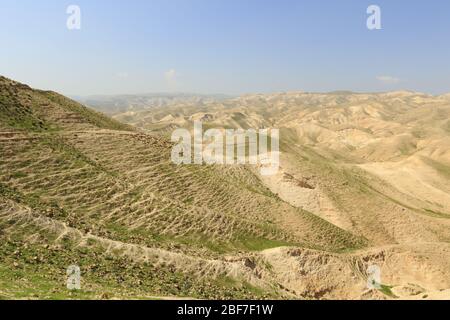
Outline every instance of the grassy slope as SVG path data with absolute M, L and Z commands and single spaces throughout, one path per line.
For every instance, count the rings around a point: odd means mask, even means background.
M 4 244 L 0 256 L 0 296 L 9 297 L 72 298 L 94 298 L 106 293 L 121 297 L 144 297 L 166 295 L 202 297 L 230 297 L 239 298 L 273 296 L 272 289 L 259 290 L 240 279 L 229 279 L 223 275 L 202 278 L 158 261 L 131 261 L 121 254 L 112 252 L 104 245 L 112 242 L 144 248 L 158 248 L 199 258 L 222 260 L 224 254 L 248 253 L 282 245 L 297 245 L 331 251 L 359 248 L 365 244 L 364 240 L 348 233 L 309 213 L 290 206 L 271 194 L 246 167 L 224 168 L 213 166 L 175 166 L 170 163 L 170 144 L 164 139 L 135 132 L 130 127 L 121 124 L 55 93 L 38 91 L 5 79 L 0 79 L 0 159 L 0 226 L 0 238 Z M 71 296 L 64 288 L 64 268 L 73 263 L 79 264 L 85 273 L 85 291 Z M 298 216 L 298 227 L 305 232 L 301 236 L 290 234 L 277 223 L 277 216 L 288 211 Z M 98 237 L 101 245 L 84 243 L 87 235 Z M 74 231 L 77 236 L 67 238 L 61 225 Z M 33 219 L 21 211 L 31 210 Z
M 67 120 L 74 116 L 76 118 L 71 120 L 73 124 L 79 124 L 80 129 L 89 126 L 99 129 L 122 130 L 134 130 L 130 126 L 122 124 L 100 113 L 85 107 L 78 103 L 56 93 L 47 91 L 34 90 L 25 85 L 0 77 L 0 122 L 3 128 L 9 128 L 13 130 L 34 131 L 43 132 L 41 131 L 60 130 L 69 127 Z

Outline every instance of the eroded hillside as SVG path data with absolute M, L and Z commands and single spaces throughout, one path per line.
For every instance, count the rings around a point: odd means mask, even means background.
M 448 297 L 450 285 L 450 229 L 446 199 L 448 183 L 445 143 L 448 136 L 445 118 L 449 100 L 407 93 L 399 93 L 377 96 L 385 107 L 367 106 L 374 96 L 296 94 L 268 96 L 251 96 L 203 107 L 175 107 L 147 110 L 139 122 L 151 132 L 120 123 L 53 92 L 40 91 L 4 78 L 0 78 L 0 293 L 2 298 L 166 298 L 170 297 L 221 298 L 386 299 L 399 297 L 416 299 Z M 282 167 L 278 175 L 262 178 L 252 166 L 176 165 L 170 161 L 171 144 L 167 138 L 170 128 L 187 127 L 198 118 L 211 127 L 279 127 L 282 131 Z M 69 265 L 79 265 L 82 276 L 82 291 L 68 291 L 66 270 Z M 367 288 L 368 270 L 373 264 L 381 268 L 383 285 L 378 290 Z M 421 180 L 421 188 L 411 189 L 413 183 L 400 181 L 405 177 Z M 409 174 L 400 174 L 397 166 Z
M 286 288 L 262 253 L 268 249 L 289 246 L 335 253 L 366 247 L 367 240 L 342 229 L 306 210 L 290 205 L 268 189 L 250 167 L 176 166 L 170 162 L 171 145 L 163 136 L 142 133 L 99 114 L 55 93 L 35 90 L 2 77 L 1 81 L 0 186 L 0 218 L 2 245 L 0 260 L 0 294 L 4 297 L 117 297 L 121 298 L 183 296 L 205 298 L 293 297 L 307 294 Z M 67 292 L 65 270 L 71 265 L 81 266 L 84 290 L 78 292 Z
M 338 92 L 326 94 L 304 93 L 284 93 L 268 95 L 250 95 L 197 107 L 181 105 L 123 114 L 115 114 L 114 118 L 137 126 L 148 131 L 168 136 L 177 127 L 192 128 L 194 121 L 202 121 L 205 128 L 277 128 L 281 130 L 282 168 L 276 176 L 260 177 L 262 184 L 286 203 L 312 213 L 338 227 L 367 240 L 368 249 L 357 253 L 374 252 L 383 257 L 385 283 L 392 285 L 398 296 L 418 298 L 429 297 L 429 293 L 421 295 L 417 293 L 448 289 L 448 245 L 450 241 L 450 129 L 450 102 L 448 95 L 434 96 L 407 91 L 371 94 L 358 94 L 347 92 Z M 334 285 L 331 296 L 355 297 L 358 291 L 348 288 L 337 294 L 339 286 Z M 424 269 L 441 269 L 442 275 Z M 304 287 L 305 276 L 298 276 Z M 431 265 L 424 266 L 420 260 L 428 261 Z M 400 265 L 407 262 L 408 270 Z M 420 290 L 414 290 L 409 287 L 419 286 Z M 288 225 L 295 225 L 295 218 Z M 394 257 L 399 254 L 405 258 Z

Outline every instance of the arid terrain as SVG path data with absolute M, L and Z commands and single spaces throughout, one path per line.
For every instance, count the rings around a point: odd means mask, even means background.
M 152 299 L 156 298 L 243 299 L 450 299 L 450 95 L 434 96 L 412 92 L 399 92 L 364 94 L 337 92 L 327 94 L 296 92 L 224 98 L 187 96 L 174 98 L 138 99 L 139 104 L 108 99 L 93 106 L 113 117 L 102 114 L 54 92 L 37 90 L 0 76 L 0 273 L 0 298 L 53 299 Z M 262 176 L 254 166 L 176 165 L 171 162 L 171 132 L 177 128 L 191 128 L 195 120 L 202 121 L 205 128 L 280 128 L 281 168 L 276 176 Z M 66 288 L 66 268 L 71 265 L 79 265 L 82 277 L 82 290 L 70 291 Z M 381 269 L 381 288 L 368 289 L 368 268 L 374 265 Z

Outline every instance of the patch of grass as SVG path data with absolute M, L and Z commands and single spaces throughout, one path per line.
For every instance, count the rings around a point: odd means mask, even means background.
M 98 163 L 94 161 L 87 156 L 76 148 L 71 145 L 61 137 L 57 135 L 47 135 L 44 137 L 42 137 L 40 141 L 45 145 L 55 151 L 59 152 L 68 157 L 73 161 L 77 161 L 81 163 L 86 163 L 96 169 L 109 175 L 109 176 L 116 177 L 118 176 L 117 173 L 106 169 Z
M 91 124 L 100 128 L 115 130 L 130 131 L 134 131 L 133 127 L 119 122 L 112 119 L 101 113 L 88 108 L 78 103 L 63 96 L 53 92 L 39 91 L 41 94 L 51 101 L 57 104 L 68 111 L 73 112 L 79 115 L 87 122 Z
M 16 172 L 15 171 L 12 175 L 11 173 L 11 178 L 15 179 L 19 179 L 22 178 L 27 177 L 27 174 L 23 172 L 19 172 L 20 171 Z
M 29 207 L 39 212 L 46 212 L 47 214 L 51 214 L 54 218 L 63 217 L 67 217 L 68 213 L 55 202 L 54 201 L 46 202 L 42 201 L 38 194 L 25 194 L 14 188 L 12 188 L 0 182 L 0 196 L 14 201 L 18 203 Z
M 49 130 L 51 126 L 43 119 L 40 119 L 34 112 L 33 108 L 28 105 L 23 104 L 19 99 L 18 92 L 14 92 L 11 88 L 7 89 L 3 88 L 0 92 L 0 123 L 3 123 L 10 127 L 20 130 L 33 131 L 44 131 Z
M 379 291 L 388 296 L 395 299 L 395 298 L 399 298 L 392 292 L 392 287 L 394 286 L 385 285 L 381 284 L 381 289 L 380 287 Z
M 215 279 L 216 283 L 224 287 L 239 291 L 248 294 L 261 297 L 266 299 L 267 298 L 278 298 L 278 295 L 274 292 L 264 290 L 249 283 L 245 281 L 239 281 L 230 277 L 226 276 L 220 276 Z
M 448 214 L 436 211 L 429 209 L 424 209 L 429 215 L 433 217 L 440 218 L 450 219 L 450 214 Z
M 48 300 L 71 299 L 149 299 L 160 296 L 169 296 L 218 299 L 259 299 L 269 297 L 276 298 L 275 294 L 252 286 L 238 279 L 223 277 L 205 279 L 196 277 L 187 273 L 181 273 L 169 265 L 160 265 L 156 266 L 146 262 L 134 262 L 126 257 L 110 252 L 106 252 L 100 247 L 85 248 L 73 247 L 77 243 L 69 243 L 63 248 L 46 248 L 39 245 L 24 243 L 18 239 L 13 241 L 0 237 L 3 244 L 0 248 L 0 295 L 7 299 L 44 299 Z M 79 265 L 81 269 L 81 291 L 69 291 L 66 287 L 67 276 L 66 271 L 67 267 L 73 264 Z M 32 231 L 27 231 L 25 235 Z
M 237 248 L 241 248 L 250 251 L 262 251 L 268 249 L 279 247 L 294 246 L 299 246 L 299 244 L 296 244 L 285 241 L 279 240 L 271 240 L 263 238 L 255 238 L 247 237 L 243 236 L 237 241 L 233 243 Z

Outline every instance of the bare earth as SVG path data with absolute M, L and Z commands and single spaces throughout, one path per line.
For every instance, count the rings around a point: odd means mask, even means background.
M 450 299 L 450 99 L 409 92 L 374 94 L 335 93 L 315 94 L 301 92 L 246 96 L 222 100 L 190 97 L 184 102 L 178 97 L 171 104 L 145 106 L 113 113 L 113 120 L 55 93 L 36 90 L 0 77 L 0 239 L 3 244 L 0 253 L 0 298 L 23 298 L 156 299 L 168 297 L 266 299 Z M 176 166 L 170 162 L 170 134 L 175 127 L 191 128 L 194 120 L 199 119 L 208 127 L 227 128 L 279 128 L 281 132 L 281 167 L 277 176 L 260 176 L 258 169 L 250 166 Z M 80 265 L 83 277 L 83 291 L 73 293 L 65 289 L 66 269 L 71 264 Z M 381 289 L 367 289 L 368 269 L 375 264 L 381 271 Z

